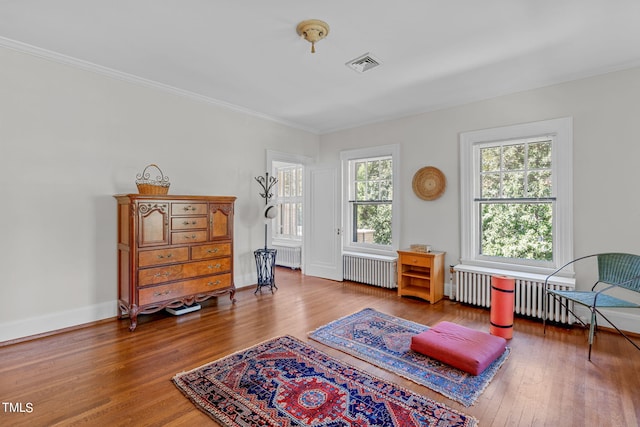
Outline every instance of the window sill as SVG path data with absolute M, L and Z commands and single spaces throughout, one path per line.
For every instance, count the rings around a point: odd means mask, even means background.
M 271 243 L 271 245 L 286 247 L 302 247 L 302 244 L 303 245 L 301 241 L 281 240 L 273 239 Z
M 470 260 L 460 259 L 460 265 L 464 266 L 484 268 L 494 270 L 502 270 L 506 272 L 518 272 L 546 276 L 556 271 L 556 268 L 551 266 L 549 267 L 534 266 L 525 264 L 507 263 L 479 260 Z M 574 272 L 567 269 L 562 276 L 569 277 L 573 277 Z
M 351 255 L 363 257 L 378 258 L 378 257 L 382 259 L 387 258 L 397 258 L 397 251 L 393 250 L 388 251 L 374 250 L 365 250 L 358 248 L 349 247 L 345 247 L 341 253 Z

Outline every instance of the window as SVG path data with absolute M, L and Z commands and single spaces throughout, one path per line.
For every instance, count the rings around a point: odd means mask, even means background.
M 304 175 L 306 165 L 311 164 L 313 159 L 297 154 L 266 150 L 266 166 L 271 175 L 279 180 L 273 190 L 274 196 L 270 201 L 276 205 L 277 215 L 275 219 L 270 222 L 268 241 L 275 245 L 300 247 L 303 241 L 304 185 Z
M 344 182 L 345 186 L 345 221 L 344 246 L 346 250 L 384 253 L 393 252 L 397 247 L 394 238 L 394 189 L 395 185 L 394 174 L 397 169 L 397 154 L 398 148 L 394 145 L 361 150 L 354 150 L 342 153 Z
M 276 239 L 302 241 L 303 217 L 303 168 L 301 164 L 280 162 L 274 161 L 273 166 L 274 173 L 278 181 L 276 187 L 276 196 L 275 201 L 277 208 L 278 215 L 274 221 L 274 232 L 273 237 Z
M 461 204 L 462 262 L 479 265 L 536 272 L 547 272 L 572 259 L 572 205 L 571 118 L 546 121 L 461 134 Z
M 552 181 L 551 156 L 552 138 L 545 137 L 540 140 L 526 141 L 511 141 L 475 146 L 479 152 L 480 164 L 479 171 L 480 191 L 479 198 L 474 199 L 478 206 L 480 225 L 480 254 L 484 256 L 523 259 L 534 261 L 553 261 L 553 214 L 555 199 L 552 195 Z
M 393 197 L 392 186 L 392 160 L 390 156 L 356 160 L 350 161 L 350 175 L 352 175 L 352 184 L 350 201 L 352 214 L 351 242 L 381 245 L 387 246 L 391 244 L 391 235 L 392 201 Z

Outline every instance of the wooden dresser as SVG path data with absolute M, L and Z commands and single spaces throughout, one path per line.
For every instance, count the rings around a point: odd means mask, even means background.
M 411 296 L 421 298 L 426 300 L 433 304 L 442 299 L 444 295 L 444 252 L 417 252 L 405 250 L 407 251 L 398 251 L 398 296 Z
M 149 314 L 166 308 L 192 304 L 217 296 L 229 293 L 234 303 L 235 288 L 233 280 L 233 221 L 235 197 L 154 195 L 128 194 L 114 196 L 118 202 L 117 212 L 118 220 L 118 296 L 120 317 L 128 316 L 130 320 L 130 331 L 136 330 L 138 314 Z

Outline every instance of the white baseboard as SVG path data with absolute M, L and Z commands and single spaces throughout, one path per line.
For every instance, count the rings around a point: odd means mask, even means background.
M 54 331 L 66 328 L 80 325 L 117 316 L 117 301 L 112 301 L 49 314 L 42 316 L 2 323 L 0 325 L 0 342 L 8 341 Z
M 608 309 L 602 309 L 602 312 L 620 329 L 626 332 L 632 332 L 630 333 L 640 334 L 640 310 L 634 309 L 635 313 L 622 310 Z M 576 311 L 580 318 L 582 320 L 586 323 L 590 323 L 590 311 L 580 306 Z M 597 322 L 598 325 L 606 328 L 613 328 L 603 319 L 599 318 Z
M 255 273 L 247 273 L 239 276 L 237 274 L 234 278 L 234 284 L 237 290 L 238 289 L 255 286 L 257 282 L 257 277 Z
M 2 323 L 0 323 L 0 343 L 55 331 L 118 316 L 118 305 L 116 300 L 49 314 L 30 318 Z M 255 275 L 249 274 L 240 277 L 240 285 L 236 277 L 236 289 L 255 286 L 256 280 Z
M 445 283 L 444 286 L 444 295 L 450 298 L 452 297 L 452 284 L 450 283 Z

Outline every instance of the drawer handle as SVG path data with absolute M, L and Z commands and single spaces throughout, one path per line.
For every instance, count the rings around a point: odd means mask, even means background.
M 184 236 L 185 239 L 195 239 L 196 237 L 196 235 L 194 234 L 190 236 Z
M 218 285 L 223 282 L 219 281 L 221 280 L 217 280 L 214 282 L 208 282 L 207 285 L 209 286 L 213 286 Z
M 158 255 L 156 256 L 160 259 L 164 259 L 165 257 L 164 255 Z M 171 258 L 172 257 L 172 253 L 170 253 L 166 255 L 166 259 L 167 258 Z
M 169 277 L 170 273 L 168 272 L 159 272 L 154 275 L 154 277 L 160 277 L 162 276 Z
M 196 208 L 191 206 L 190 204 L 189 206 L 187 206 L 183 208 L 186 211 L 190 211 L 188 210 L 195 211 L 196 209 Z
M 212 268 L 220 269 L 221 265 L 220 263 L 217 263 L 215 266 L 209 265 L 208 266 L 209 269 L 214 269 Z
M 207 253 L 217 253 L 219 250 L 219 248 L 216 248 L 212 249 L 207 249 Z
M 169 290 L 165 290 L 167 291 L 159 292 L 154 292 L 153 295 L 154 297 L 163 296 L 170 294 L 172 292 Z
M 183 221 L 183 225 L 196 225 L 196 221 L 188 222 L 190 221 Z

